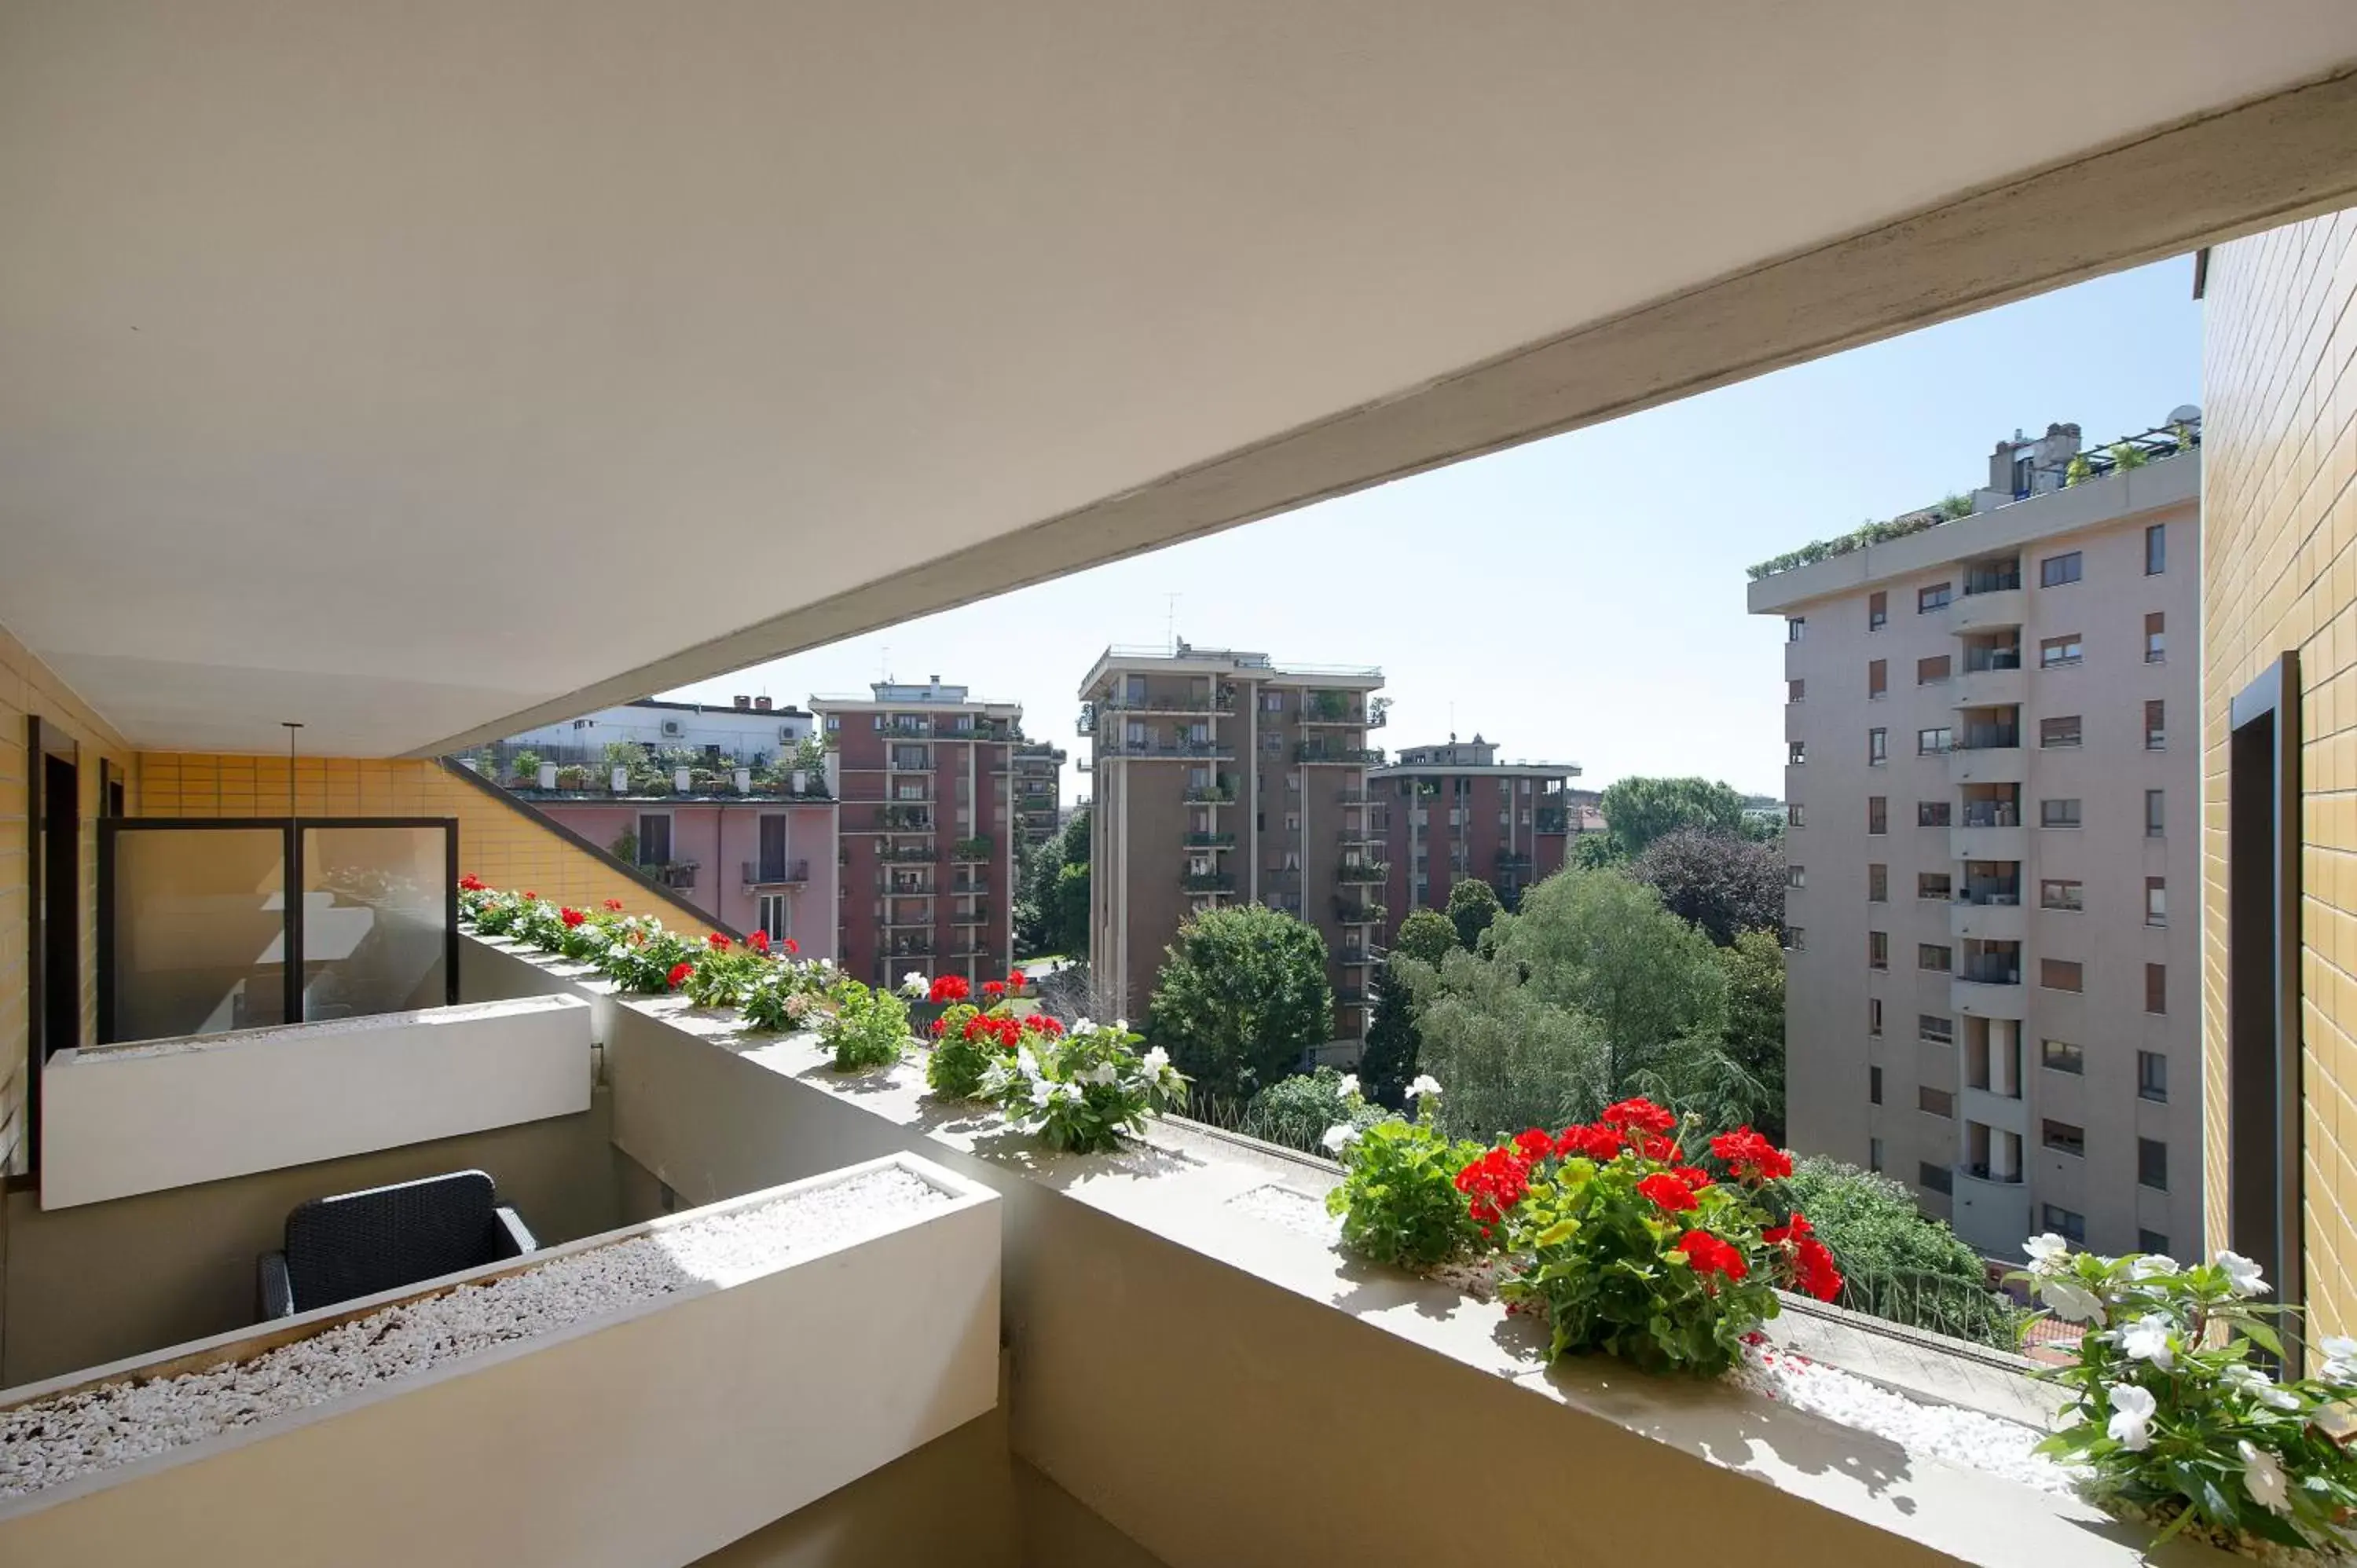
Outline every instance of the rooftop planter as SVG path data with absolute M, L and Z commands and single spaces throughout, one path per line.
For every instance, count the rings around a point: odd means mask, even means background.
M 930 1162 L 903 1153 L 455 1276 L 10 1392 L 0 1414 L 0 1561 L 28 1563 L 326 1561 L 364 1568 L 457 1561 L 619 1568 L 692 1562 L 825 1495 L 992 1408 L 997 1387 L 999 1240 L 996 1196 Z M 828 1345 L 921 1348 L 921 1353 L 813 1355 Z

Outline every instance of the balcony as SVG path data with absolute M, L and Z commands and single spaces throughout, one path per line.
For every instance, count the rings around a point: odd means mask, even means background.
M 742 862 L 742 882 L 748 886 L 785 886 L 808 883 L 810 876 L 810 862 L 806 859 L 791 860 L 780 856 Z
M 994 849 L 994 840 L 986 835 L 959 839 L 953 843 L 950 851 L 950 859 L 954 863 L 967 863 L 985 862 L 991 858 Z
M 1345 926 L 1381 925 L 1388 916 L 1384 906 L 1371 899 L 1338 897 L 1331 904 L 1337 922 Z
M 1141 696 L 1109 696 L 1094 704 L 1096 712 L 1161 715 L 1232 714 L 1235 712 L 1235 693 L 1230 688 L 1212 697 L 1150 693 Z M 1082 722 L 1086 725 L 1092 718 L 1090 710 L 1084 706 Z
M 1183 890 L 1189 893 L 1230 893 L 1235 890 L 1235 879 L 1232 874 L 1222 872 L 1189 872 L 1181 875 L 1180 885 Z
M 885 844 L 877 849 L 877 857 L 879 862 L 894 864 L 910 864 L 937 863 L 941 858 L 941 850 L 934 844 L 899 845 Z
M 1568 814 L 1563 808 L 1538 808 L 1534 814 L 1535 831 L 1542 834 L 1564 834 L 1569 831 Z
M 1366 1005 L 1370 996 L 1363 985 L 1343 985 L 1332 988 L 1337 1006 L 1342 1008 L 1355 1008 Z
M 1372 950 L 1367 949 L 1344 947 L 1336 950 L 1336 961 L 1340 965 L 1347 968 L 1365 967 L 1376 961 Z
M 2016 577 L 2011 587 L 1996 586 L 1985 591 L 1962 593 L 1953 600 L 1948 612 L 1950 629 L 1956 632 L 1999 629 L 2023 625 L 2027 607 L 2026 596 Z
M 2009 1178 L 1994 1174 L 1989 1165 L 1958 1164 L 1953 1174 L 1952 1225 L 1959 1238 L 1985 1256 L 2018 1255 L 2023 1238 L 2040 1230 L 2033 1221 L 2026 1187 L 2018 1169 Z
M 1963 824 L 1950 829 L 1950 858 L 1965 862 L 2022 863 L 2027 859 L 2028 832 L 2015 822 L 1997 825 L 2000 819 L 1992 815 L 1977 825 L 1968 809 Z
M 887 832 L 932 832 L 933 822 L 929 806 L 888 803 L 877 808 L 873 821 L 876 828 Z
M 658 863 L 640 862 L 638 868 L 640 873 L 659 886 L 673 891 L 691 890 L 694 888 L 700 863 L 694 861 L 671 861 Z
M 1950 931 L 1957 939 L 2021 942 L 2027 936 L 2027 913 L 2020 904 L 2018 892 L 2008 896 L 1992 896 L 1985 899 L 1960 898 L 1951 905 Z
M 1533 856 L 1527 853 L 1501 850 L 1494 856 L 1494 869 L 1499 875 L 1527 876 L 1533 866 Z
M 1209 786 L 1190 787 L 1182 792 L 1182 799 L 1186 803 L 1211 805 L 1232 804 L 1235 799 L 1234 789 L 1228 786 L 1214 785 Z
M 1236 834 L 1232 832 L 1190 832 L 1182 835 L 1182 843 L 1185 848 L 1192 850 L 1231 850 L 1236 844 Z
M 1948 778 L 1953 786 L 1983 783 L 2022 783 L 2026 778 L 2027 757 L 2019 743 L 2018 729 L 1994 729 L 1972 732 L 1969 736 L 1961 736 L 1948 755 Z
M 887 772 L 895 775 L 930 775 L 935 771 L 935 762 L 929 751 L 916 756 L 889 755 L 887 761 Z
M 1333 879 L 1340 885 L 1379 885 L 1387 879 L 1390 869 L 1389 864 L 1362 862 L 1355 864 L 1346 862 L 1336 866 Z
M 2018 706 L 2027 700 L 2027 676 L 2018 664 L 2010 668 L 1994 668 L 1963 672 L 1951 679 L 1950 706 L 1957 708 L 1999 706 Z
M 1956 1015 L 2004 1020 L 2020 1020 L 2026 1017 L 2028 1000 L 2027 988 L 2022 985 L 2018 965 L 1975 965 L 1968 963 L 1959 966 L 1951 979 L 1951 1006 Z
M 1095 749 L 1098 759 L 1161 760 L 1190 761 L 1208 760 L 1232 761 L 1237 755 L 1232 742 L 1208 739 L 1180 741 L 1106 737 L 1098 741 Z
M 1380 847 L 1383 842 L 1383 834 L 1364 827 L 1345 827 L 1337 831 L 1336 841 L 1339 845 L 1345 847 Z
M 953 927 L 977 927 L 989 925 L 993 918 L 992 911 L 985 908 L 978 908 L 970 910 L 952 912 L 948 922 Z
M 1294 760 L 1307 765 L 1381 766 L 1385 759 L 1383 748 L 1345 746 L 1319 741 L 1305 741 L 1295 744 Z

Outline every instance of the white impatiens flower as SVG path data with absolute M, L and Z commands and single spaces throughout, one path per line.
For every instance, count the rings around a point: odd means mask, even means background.
M 1125 1018 L 1116 1017 L 1112 1027 L 1117 1032 L 1127 1033 L 1129 1027 Z
M 1085 1036 L 1096 1033 L 1097 1026 L 1092 1020 L 1083 1015 L 1075 1020 L 1070 1028 L 1069 1033 L 1074 1036 Z
M 1169 1065 L 1170 1059 L 1168 1050 L 1158 1046 L 1150 1048 L 1141 1059 L 1141 1066 L 1148 1075 L 1158 1076 Z
M 913 970 L 905 973 L 901 984 L 902 991 L 912 997 L 925 995 L 930 991 L 930 982 L 922 972 Z
M 1058 1097 L 1058 1090 L 1062 1087 L 1044 1079 L 1032 1079 L 1029 1083 L 1029 1096 L 1035 1107 L 1045 1111 Z
M 1440 1084 L 1430 1074 L 1419 1074 L 1406 1089 L 1406 1096 L 1412 1099 L 1437 1099 L 1442 1091 Z
M 2120 1385 L 2107 1391 L 2112 1412 L 2106 1430 L 2110 1438 L 2130 1451 L 2142 1452 L 2150 1444 L 2150 1425 L 2156 1408 L 2156 1398 L 2149 1391 L 2135 1385 Z
M 2130 1266 L 2130 1278 L 2139 1280 L 2175 1275 L 2180 1271 L 2176 1261 L 2163 1254 L 2152 1253 L 2136 1256 Z
M 2276 1410 L 2289 1411 L 2298 1409 L 2300 1402 L 2298 1396 L 2276 1384 L 2265 1371 L 2244 1362 L 2233 1362 L 2221 1370 L 2220 1380 L 2230 1388 Z
M 2357 1383 L 2357 1338 L 2339 1336 L 2328 1336 L 2321 1340 L 2320 1348 L 2326 1359 L 2318 1375 L 2322 1380 L 2341 1384 Z
M 1120 1077 L 1120 1071 L 1117 1066 L 1110 1061 L 1104 1061 L 1086 1072 L 1087 1080 L 1094 1084 L 1108 1086 L 1117 1083 Z
M 2267 1289 L 2261 1266 L 2255 1262 L 2230 1250 L 2222 1250 L 2215 1256 L 2214 1262 L 2228 1274 L 2230 1289 L 2236 1296 L 2250 1296 L 2264 1294 Z
M 2244 1484 L 2254 1500 L 2273 1512 L 2287 1514 L 2289 1510 L 2287 1480 L 2276 1455 L 2244 1439 L 2236 1446 L 2244 1464 Z
M 1346 1123 L 1339 1123 L 1329 1128 L 1322 1136 L 1321 1143 L 1328 1152 L 1338 1156 L 1361 1136 L 1357 1128 Z
M 2076 1281 L 2068 1277 L 2055 1276 L 2039 1281 L 2038 1288 L 2047 1304 L 2053 1308 L 2057 1316 L 2066 1321 L 2101 1324 L 2105 1321 L 2103 1305 L 2099 1299 Z
M 1336 1087 L 1336 1091 L 1339 1097 L 1346 1099 L 1360 1095 L 1361 1091 L 1360 1080 L 1355 1074 L 1345 1074 L 1340 1080 Z
M 2120 1330 L 2116 1337 L 2124 1353 L 2133 1359 L 2148 1361 L 2162 1370 L 2169 1370 L 2174 1366 L 2174 1353 L 2169 1339 L 2172 1324 L 2165 1315 L 2150 1314 L 2137 1319 Z
M 2024 1243 L 2024 1249 L 2033 1271 L 2049 1272 L 2060 1267 L 2069 1252 L 2069 1241 L 2058 1234 L 2048 1232 L 2028 1239 Z

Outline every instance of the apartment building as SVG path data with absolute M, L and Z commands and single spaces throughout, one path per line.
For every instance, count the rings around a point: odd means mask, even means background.
M 1026 847 L 1035 846 L 1056 834 L 1062 823 L 1061 777 L 1068 752 L 1044 740 L 1017 745 L 1013 754 L 1013 777 L 1019 845 Z
M 1498 746 L 1477 734 L 1469 741 L 1402 748 L 1395 762 L 1369 773 L 1370 787 L 1379 799 L 1377 822 L 1389 868 L 1383 941 L 1413 908 L 1444 908 L 1454 884 L 1469 878 L 1486 880 L 1509 909 L 1518 905 L 1523 889 L 1565 865 L 1569 842 L 1581 826 L 1567 782 L 1581 772 L 1576 765 L 1497 761 Z
M 754 766 L 791 752 L 814 731 L 814 716 L 802 707 L 778 706 L 769 695 L 736 694 L 727 705 L 648 699 L 608 707 L 580 716 L 537 725 L 482 749 L 506 764 L 518 750 L 532 750 L 544 764 L 597 766 L 604 761 L 606 746 L 618 742 L 656 752 L 694 751 L 715 764 Z
M 2083 453 L 2075 425 L 1999 443 L 1968 515 L 1935 510 L 1900 521 L 1913 532 L 1773 573 L 1750 585 L 1750 610 L 1785 618 L 1789 1114 L 1794 1146 L 1875 1167 L 1914 1187 L 1921 1205 L 1988 1255 L 2016 1255 L 2025 1235 L 2050 1230 L 2105 1251 L 2191 1248 L 2201 1233 L 2200 949 L 2194 907 L 2200 800 L 2196 632 L 2201 458 L 2190 426 L 2159 430 L 2105 453 Z
M 1168 940 L 1189 917 L 1224 905 L 1262 902 L 1315 925 L 1326 940 L 1337 1006 L 1334 1039 L 1353 1042 L 1365 1035 L 1370 970 L 1383 912 L 1381 891 L 1387 875 L 1368 774 L 1384 759 L 1367 735 L 1386 722 L 1379 668 L 1276 664 L 1265 653 L 1191 647 L 1180 641 L 1173 649 L 1108 647 L 1082 683 L 1079 734 L 1092 743 L 1091 956 L 1096 980 L 1135 1015 L 1143 1015 Z
M 867 696 L 814 696 L 809 701 L 827 746 L 840 813 L 838 942 L 843 967 L 864 981 L 889 983 L 909 969 L 984 978 L 1004 972 L 1012 961 L 1012 910 L 1018 817 L 1014 789 L 1014 751 L 1022 741 L 1020 704 L 979 699 L 935 676 L 921 683 L 874 682 Z

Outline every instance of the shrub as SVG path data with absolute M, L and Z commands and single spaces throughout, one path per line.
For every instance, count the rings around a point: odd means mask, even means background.
M 1258 905 L 1215 909 L 1194 917 L 1180 928 L 1166 952 L 1150 1004 L 1148 1032 L 1210 1095 L 1241 1100 L 1291 1071 L 1309 1049 L 1331 1038 L 1333 998 L 1327 978 L 1328 951 L 1318 930 L 1287 914 Z
M 1121 1133 L 1143 1134 L 1145 1112 L 1186 1095 L 1187 1081 L 1159 1047 L 1138 1056 L 1139 1036 L 1121 1027 L 1102 1027 L 1082 1017 L 1063 1035 L 1042 1035 L 993 1063 L 984 1075 L 982 1095 L 998 1103 L 1009 1123 L 1024 1131 L 1036 1132 L 1051 1149 L 1089 1153 L 1117 1147 Z
M 2072 1254 L 2062 1238 L 2049 1233 L 2028 1242 L 2032 1267 L 2023 1275 L 2055 1315 L 2089 1325 L 2073 1364 L 2039 1372 L 2072 1391 L 2064 1424 L 2040 1450 L 2089 1467 L 2094 1498 L 2163 1524 L 2161 1540 L 2189 1528 L 2222 1541 L 2240 1532 L 2337 1557 L 2357 1547 L 2349 1521 L 2357 1509 L 2357 1459 L 2341 1445 L 2355 1428 L 2347 1403 L 2357 1395 L 2357 1340 L 2327 1337 L 2318 1377 L 2275 1381 L 2253 1356 L 2280 1357 L 2283 1348 L 2270 1322 L 2287 1309 L 2255 1303 L 2267 1288 L 2255 1263 L 2226 1251 L 2210 1263 L 2182 1267 L 2164 1256 Z
M 1473 1251 L 1484 1238 L 1455 1181 L 1458 1172 L 1481 1155 L 1480 1144 L 1449 1141 L 1427 1115 L 1437 1096 L 1432 1085 L 1415 1122 L 1389 1118 L 1358 1131 L 1338 1126 L 1327 1146 L 1344 1164 L 1344 1181 L 1328 1196 L 1328 1209 L 1340 1218 L 1342 1246 L 1376 1262 L 1416 1269 L 1432 1267 Z M 1418 1079 L 1416 1087 L 1430 1086 L 1430 1079 Z
M 1362 1097 L 1357 1075 L 1343 1075 L 1333 1068 L 1321 1066 L 1309 1073 L 1286 1078 L 1255 1094 L 1246 1107 L 1240 1128 L 1244 1134 L 1304 1151 L 1318 1152 L 1328 1131 L 1340 1124 L 1362 1129 L 1384 1118 L 1385 1112 Z
M 1747 1335 L 1778 1312 L 1774 1286 L 1783 1284 L 1828 1300 L 1841 1290 L 1841 1276 L 1805 1218 L 1795 1213 L 1779 1222 L 1763 1202 L 1762 1188 L 1792 1171 L 1791 1156 L 1747 1127 L 1711 1138 L 1709 1158 L 1719 1175 L 1689 1162 L 1672 1113 L 1641 1098 L 1609 1107 L 1593 1124 L 1569 1126 L 1555 1136 L 1533 1128 L 1493 1148 L 1458 1176 L 1476 1221 L 1495 1229 L 1502 1221 L 1510 1262 L 1499 1291 L 1510 1302 L 1543 1305 L 1550 1323 L 1553 1355 L 1602 1349 L 1649 1371 L 1721 1372 L 1735 1364 Z
M 832 1048 L 834 1068 L 840 1072 L 860 1071 L 899 1061 L 909 1039 L 907 1011 L 899 997 L 888 991 L 879 991 L 845 976 L 835 983 L 825 1006 L 818 1013 L 820 1038 Z

